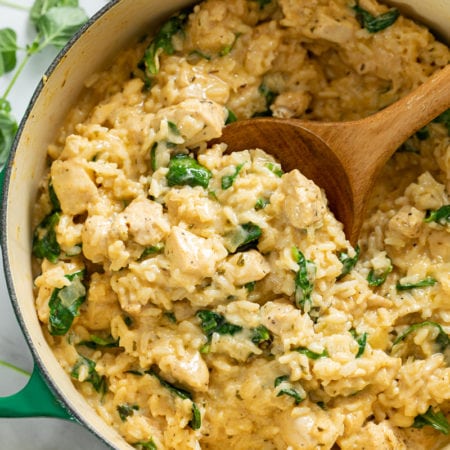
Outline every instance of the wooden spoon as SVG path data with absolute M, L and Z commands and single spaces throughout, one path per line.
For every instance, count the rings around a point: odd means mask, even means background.
M 260 148 L 273 155 L 287 171 L 297 168 L 326 192 L 330 208 L 343 224 L 346 235 L 352 244 L 356 244 L 362 224 L 368 198 L 378 175 L 385 163 L 406 139 L 450 107 L 450 64 L 443 69 L 437 72 L 415 90 L 390 106 L 371 116 L 360 120 L 346 122 L 324 123 L 293 119 L 259 118 L 237 121 L 225 127 L 222 136 L 214 141 L 228 144 L 227 152 L 256 148 Z

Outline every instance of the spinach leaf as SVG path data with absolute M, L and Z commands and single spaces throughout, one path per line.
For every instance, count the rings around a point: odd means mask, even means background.
M 91 335 L 89 340 L 85 340 L 81 341 L 78 345 L 82 345 L 95 350 L 103 348 L 116 348 L 120 347 L 119 339 L 114 339 L 111 335 L 105 338 L 100 337 L 95 335 Z
M 72 6 L 63 6 L 59 7 L 53 7 L 49 9 L 42 15 L 37 18 L 35 23 L 40 39 L 39 46 L 32 52 L 35 53 L 49 45 L 53 45 L 57 48 L 62 48 L 79 28 L 86 22 L 88 18 L 86 14 L 81 8 Z
M 438 123 L 442 123 L 447 129 L 449 136 L 450 134 L 450 109 L 447 109 L 447 110 L 434 119 L 433 122 Z
M 397 336 L 392 345 L 394 346 L 407 338 L 410 334 L 414 333 L 418 330 L 425 327 L 434 327 L 438 330 L 438 334 L 435 341 L 438 345 L 441 352 L 443 352 L 450 344 L 450 339 L 446 332 L 443 329 L 440 324 L 432 321 L 425 321 L 420 323 L 414 324 L 408 327 L 404 332 Z
M 207 168 L 199 164 L 195 159 L 184 154 L 176 154 L 170 161 L 169 166 L 169 170 L 166 176 L 167 180 L 169 186 L 188 185 L 192 187 L 196 186 L 200 186 L 207 189 L 212 174 Z
M 245 163 L 240 163 L 242 164 L 237 165 L 233 174 L 223 176 L 221 180 L 221 186 L 223 190 L 225 190 L 231 187 L 235 180 Z
M 164 249 L 164 244 L 160 243 L 153 246 L 146 247 L 139 258 L 139 261 L 143 260 L 150 256 L 161 253 Z
M 290 376 L 284 375 L 286 376 L 281 376 L 276 378 L 274 382 L 274 387 L 280 389 L 277 389 L 277 397 L 284 395 L 290 396 L 294 399 L 294 403 L 297 405 L 303 401 L 304 399 L 300 393 L 292 387 L 288 380 Z
M 391 264 L 385 268 L 381 270 L 370 269 L 367 279 L 369 285 L 374 287 L 378 287 L 382 285 L 386 280 L 388 274 L 392 272 L 393 268 Z
M 284 172 L 283 171 L 280 164 L 276 163 L 270 163 L 272 162 L 268 163 L 267 162 L 266 166 L 269 170 L 277 176 L 280 177 L 282 176 Z
M 296 351 L 300 353 L 304 354 L 309 358 L 313 360 L 315 360 L 326 357 L 329 357 L 328 351 L 325 349 L 320 353 L 319 353 L 312 351 L 305 347 L 299 347 L 294 349 Z
M 365 350 L 367 342 L 368 333 L 366 332 L 358 336 L 356 330 L 351 328 L 350 332 L 356 341 L 358 345 L 358 350 L 354 358 L 358 358 L 362 356 Z
M 4 98 L 0 100 L 0 170 L 5 163 L 8 158 L 9 152 L 12 146 L 18 127 L 17 122 L 11 114 L 11 108 L 10 103 Z
M 309 311 L 311 304 L 311 297 L 314 287 L 315 276 L 316 268 L 314 263 L 306 259 L 301 251 L 295 247 L 293 247 L 292 252 L 294 260 L 297 262 L 299 268 L 295 275 L 295 303 L 297 307 L 303 310 L 307 309 Z
M 55 211 L 60 213 L 61 209 L 60 203 L 53 186 L 52 180 L 50 177 L 48 185 L 48 191 L 50 202 L 52 206 L 52 211 L 55 212 Z
M 240 225 L 233 230 L 229 232 L 224 235 L 225 246 L 230 253 L 242 252 L 257 247 L 258 241 L 262 234 L 261 228 L 257 225 L 251 222 Z
M 87 371 L 87 376 L 81 381 L 91 383 L 96 391 L 102 394 L 106 393 L 106 378 L 98 374 L 96 370 L 96 362 L 92 360 L 81 355 L 80 354 L 77 361 L 72 369 L 71 374 L 72 378 L 80 380 L 80 372 Z
M 158 450 L 156 445 L 152 439 L 151 440 L 143 442 L 137 442 L 131 445 L 134 445 L 132 446 L 140 450 Z
M 260 10 L 264 9 L 265 6 L 271 3 L 271 0 L 253 0 L 251 1 L 256 1 L 257 4 L 258 2 L 259 8 Z
M 386 12 L 377 16 L 372 15 L 371 13 L 357 5 L 356 4 L 353 8 L 356 13 L 356 16 L 362 27 L 363 27 L 370 33 L 375 33 L 385 29 L 392 25 L 399 17 L 399 12 L 395 7 Z
M 251 329 L 251 340 L 255 345 L 262 346 L 268 344 L 272 341 L 273 338 L 270 332 L 265 326 L 261 324 L 255 328 Z
M 407 283 L 403 284 L 399 282 L 396 284 L 396 288 L 398 291 L 402 291 L 409 290 L 417 288 L 427 287 L 435 285 L 438 281 L 432 277 L 428 277 L 416 283 Z
M 258 211 L 259 210 L 263 209 L 271 202 L 267 199 L 263 198 L 259 198 L 255 204 L 254 209 Z
M 125 422 L 129 416 L 133 415 L 135 411 L 139 410 L 139 406 L 137 405 L 121 404 L 123 405 L 118 405 L 116 409 L 117 409 L 119 416 L 122 422 Z
M 17 60 L 16 57 L 16 52 L 18 48 L 17 43 L 17 36 L 14 30 L 10 28 L 0 29 L 0 76 L 6 73 L 11 71 L 15 68 Z
M 152 369 L 145 372 L 146 373 L 157 378 L 161 385 L 165 388 L 172 394 L 182 399 L 188 399 L 192 401 L 192 418 L 188 425 L 195 430 L 199 429 L 201 426 L 201 415 L 198 406 L 194 403 L 192 394 L 188 391 L 184 389 L 177 387 L 170 383 L 165 380 Z
M 192 430 L 197 430 L 201 428 L 201 413 L 196 403 L 192 402 L 192 418 L 189 422 L 188 424 Z
M 248 292 L 253 292 L 255 288 L 256 284 L 256 281 L 252 281 L 247 283 L 243 286 L 247 289 Z
M 440 411 L 433 411 L 431 405 L 426 412 L 426 413 L 418 415 L 414 420 L 412 427 L 421 429 L 425 426 L 430 426 L 447 436 L 450 432 L 450 425 L 447 419 L 444 414 Z
M 264 83 L 259 86 L 258 90 L 260 94 L 261 95 L 262 95 L 265 101 L 265 108 L 267 108 L 263 111 L 259 111 L 254 114 L 253 113 L 253 117 L 263 117 L 272 116 L 272 112 L 270 108 L 270 107 L 274 101 L 277 95 L 277 93 L 273 91 L 271 91 Z
M 79 309 L 85 300 L 86 296 L 86 289 L 82 282 L 84 272 L 80 271 L 66 276 L 65 277 L 72 282 L 63 288 L 55 288 L 52 293 L 49 302 L 49 330 L 51 335 L 65 335 L 71 327 L 74 319 L 79 313 Z
M 227 111 L 227 118 L 225 122 L 225 125 L 227 125 L 237 121 L 237 117 L 233 111 L 227 108 L 226 107 Z
M 424 126 L 415 133 L 415 136 L 421 141 L 428 139 L 430 135 L 430 132 L 428 126 Z
M 143 60 L 145 71 L 145 75 L 150 78 L 159 72 L 159 55 L 162 51 L 171 56 L 175 50 L 171 39 L 178 33 L 182 31 L 188 18 L 191 9 L 182 11 L 168 19 L 162 26 L 155 36 L 150 44 L 145 51 Z
M 53 263 L 57 263 L 60 253 L 60 247 L 57 241 L 56 236 L 55 228 L 61 218 L 59 212 L 53 212 L 46 216 L 36 228 L 33 236 L 32 251 L 34 256 L 38 258 L 45 258 Z
M 354 257 L 350 257 L 347 252 L 343 251 L 338 254 L 338 258 L 339 260 L 343 265 L 343 267 L 341 273 L 336 279 L 338 281 L 345 277 L 345 276 L 351 272 L 351 271 L 355 266 L 358 260 L 360 253 L 360 248 L 358 244 L 355 248 L 355 255 Z
M 228 322 L 224 316 L 220 314 L 210 310 L 198 310 L 195 315 L 201 320 L 201 326 L 202 330 L 208 338 L 208 341 L 210 341 L 213 333 L 217 333 L 221 335 L 227 335 L 225 334 L 233 335 L 238 332 L 242 331 L 242 327 Z
M 428 223 L 431 222 L 435 222 L 439 224 L 444 226 L 446 224 L 450 223 L 450 204 L 443 206 L 436 210 L 428 210 L 426 216 L 424 220 Z
M 241 35 L 243 33 L 236 33 L 233 42 L 223 47 L 219 54 L 221 57 L 228 55 L 232 50 L 235 45 L 237 40 Z

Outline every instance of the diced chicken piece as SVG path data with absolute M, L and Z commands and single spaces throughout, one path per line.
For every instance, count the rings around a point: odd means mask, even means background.
M 266 276 L 270 271 L 270 265 L 258 251 L 254 250 L 249 250 L 251 251 L 237 253 L 229 258 L 227 268 L 227 274 L 232 280 L 233 284 L 238 285 L 243 285 L 250 282 L 260 280 Z
M 403 236 L 407 238 L 414 238 L 419 236 L 420 232 L 423 222 L 424 217 L 424 213 L 413 207 L 409 206 L 404 206 L 391 218 L 388 224 L 389 231 L 398 233 Z
M 139 198 L 132 201 L 125 209 L 122 214 L 129 229 L 129 233 L 132 239 L 139 244 L 145 246 L 150 246 L 155 245 L 162 241 L 170 230 L 170 225 L 167 219 L 163 214 L 163 208 L 159 203 L 143 198 Z
M 282 337 L 282 344 L 287 351 L 290 347 L 305 346 L 309 340 L 313 341 L 314 333 L 313 322 L 307 314 L 302 314 L 302 312 L 291 304 L 284 301 L 270 301 L 261 306 L 261 323 L 265 326 L 275 335 Z
M 97 215 L 88 218 L 85 222 L 82 233 L 82 248 L 85 257 L 95 263 L 100 263 L 104 261 L 108 254 L 108 248 L 110 241 L 110 233 L 112 225 L 112 219 Z
M 289 448 L 296 449 L 307 449 L 332 448 L 336 439 L 343 431 L 342 417 L 339 417 L 335 414 L 330 414 L 320 409 L 320 407 L 311 404 L 310 407 L 304 406 L 288 410 L 278 416 L 277 420 L 280 427 L 281 435 Z M 358 449 L 364 447 L 354 447 Z M 392 449 L 397 447 L 388 447 Z
M 296 169 L 282 176 L 281 191 L 285 194 L 284 206 L 285 214 L 289 222 L 296 228 L 305 228 L 320 223 L 326 211 L 326 205 L 320 188 L 311 181 L 305 177 Z
M 275 117 L 289 118 L 302 115 L 308 107 L 310 103 L 311 99 L 311 95 L 304 91 L 289 91 L 281 93 L 277 96 L 271 108 Z
M 110 286 L 109 277 L 96 273 L 91 276 L 90 285 L 85 306 L 86 308 L 85 314 L 83 314 L 82 318 L 87 320 L 87 327 L 94 330 L 104 330 L 109 329 L 111 321 L 115 315 L 120 314 L 120 307 L 117 296 Z
M 217 262 L 225 258 L 228 252 L 219 241 L 214 239 L 206 239 L 198 236 L 178 226 L 174 226 L 171 231 L 166 241 L 165 248 L 165 255 L 169 260 L 172 270 L 177 269 L 187 274 L 196 276 L 200 279 L 206 277 L 210 277 L 215 273 Z
M 388 421 L 384 421 L 377 424 L 369 422 L 363 427 L 359 429 L 358 433 L 354 433 L 350 437 L 339 440 L 340 449 L 347 450 L 358 448 L 363 448 L 366 450 L 393 449 L 400 450 L 406 450 L 407 448 L 402 431 L 394 427 L 388 422 Z
M 56 160 L 51 167 L 51 176 L 53 185 L 56 195 L 60 202 L 61 208 L 64 213 L 70 215 L 74 215 L 81 214 L 87 210 L 88 205 L 96 199 L 98 195 L 97 188 L 87 172 L 82 166 L 73 161 L 64 161 Z
M 176 124 L 184 140 L 187 147 L 193 147 L 203 142 L 220 136 L 226 119 L 227 111 L 223 106 L 209 100 L 188 99 L 176 105 L 165 109 L 160 112 L 167 120 Z
M 165 203 L 167 207 L 169 218 L 175 223 L 182 221 L 189 224 L 217 223 L 221 220 L 220 205 L 218 202 L 210 200 L 201 190 L 180 188 L 182 189 L 172 188 L 167 194 L 165 198 Z
M 314 37 L 322 39 L 339 44 L 344 44 L 352 38 L 354 30 L 352 23 L 346 20 L 337 20 L 326 13 L 325 11 L 318 9 L 316 18 L 317 22 L 315 23 L 313 33 Z
M 181 353 L 177 347 L 178 354 L 168 354 L 156 361 L 162 371 L 169 374 L 175 379 L 184 385 L 191 387 L 197 391 L 205 391 L 208 389 L 209 377 L 209 371 L 207 366 L 199 352 L 187 351 Z

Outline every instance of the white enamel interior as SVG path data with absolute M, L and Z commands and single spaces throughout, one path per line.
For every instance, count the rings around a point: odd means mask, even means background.
M 64 401 L 74 415 L 113 448 L 122 449 L 132 449 L 115 431 L 101 420 L 82 398 L 57 362 L 44 338 L 36 316 L 33 297 L 33 282 L 30 259 L 32 231 L 30 227 L 30 216 L 36 197 L 37 187 L 45 168 L 47 146 L 55 137 L 65 115 L 77 99 L 88 76 L 105 67 L 114 55 L 128 44 L 132 38 L 153 30 L 156 24 L 173 12 L 189 4 L 190 0 L 115 0 L 106 7 L 107 11 L 98 18 L 94 25 L 89 27 L 64 55 L 40 88 L 31 106 L 18 143 L 12 165 L 8 174 L 10 178 L 5 194 L 3 217 L 4 258 L 9 288 L 14 305 L 25 334 L 33 349 L 34 356 L 50 381 L 52 387 Z M 396 0 L 389 3 L 398 5 L 422 18 L 450 42 L 450 0 Z

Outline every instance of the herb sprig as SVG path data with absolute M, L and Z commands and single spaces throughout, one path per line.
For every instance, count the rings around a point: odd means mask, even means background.
M 83 9 L 78 6 L 78 0 L 35 0 L 30 11 L 30 19 L 36 30 L 36 37 L 23 48 L 18 44 L 16 32 L 10 28 L 0 29 L 0 76 L 15 71 L 6 89 L 0 98 L 0 170 L 6 162 L 18 128 L 17 121 L 13 114 L 8 97 L 23 70 L 32 56 L 42 52 L 45 48 L 53 46 L 59 49 L 63 47 L 77 30 L 89 19 Z M 25 55 L 19 65 L 17 55 L 18 50 L 25 50 Z

